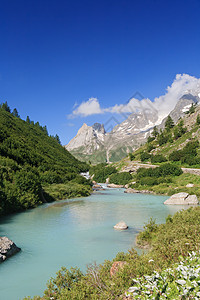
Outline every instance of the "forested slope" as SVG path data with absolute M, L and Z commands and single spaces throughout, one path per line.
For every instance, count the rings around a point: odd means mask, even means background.
M 79 174 L 82 171 L 86 171 L 88 168 L 86 164 L 79 161 L 70 154 L 65 148 L 60 145 L 58 136 L 49 136 L 45 125 L 43 128 L 39 123 L 35 123 L 27 117 L 27 121 L 21 120 L 15 109 L 12 113 L 6 103 L 1 105 L 0 112 L 0 214 L 4 214 L 22 210 L 36 206 L 44 202 L 66 197 L 86 195 L 89 194 L 90 187 L 90 183 L 84 180 Z M 59 184 L 62 184 L 62 191 L 64 187 L 63 197 L 59 193 Z M 53 185 L 54 192 L 56 187 L 57 194 L 51 196 L 51 186 Z M 70 187 L 72 189 L 72 184 L 68 184 L 73 180 L 74 189 L 68 191 Z M 48 189 L 48 193 L 44 192 Z

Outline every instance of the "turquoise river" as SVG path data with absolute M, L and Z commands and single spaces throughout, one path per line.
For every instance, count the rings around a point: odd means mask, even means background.
M 137 234 L 143 227 L 144 223 L 148 221 L 151 217 L 155 218 L 157 223 L 163 223 L 168 214 L 173 214 L 184 207 L 177 206 L 165 206 L 163 203 L 167 197 L 144 194 L 125 194 L 123 189 L 108 189 L 93 194 L 89 197 L 62 201 L 43 205 L 35 209 L 22 213 L 12 215 L 1 219 L 0 224 L 0 236 L 6 235 L 16 243 L 22 250 L 21 252 L 6 261 L 0 265 L 0 300 L 17 300 L 27 296 L 41 295 L 46 287 L 47 281 L 63 266 L 69 267 L 73 266 L 77 266 L 85 271 L 87 265 L 94 262 L 101 263 L 106 259 L 113 259 L 118 252 L 125 251 L 134 246 L 135 238 Z M 113 229 L 113 225 L 123 220 L 130 226 L 127 231 L 117 231 Z

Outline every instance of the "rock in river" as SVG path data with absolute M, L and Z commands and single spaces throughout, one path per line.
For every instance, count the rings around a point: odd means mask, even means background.
M 128 229 L 128 228 L 127 224 L 123 221 L 121 221 L 115 225 L 114 228 L 118 230 L 124 230 Z
M 196 195 L 189 195 L 188 193 L 182 192 L 183 193 L 178 193 L 173 195 L 168 199 L 164 202 L 164 204 L 175 205 L 197 205 L 199 203 Z
M 108 184 L 107 187 L 110 188 L 124 188 L 124 185 L 119 185 L 111 183 L 112 184 Z
M 16 246 L 14 242 L 10 240 L 6 237 L 0 237 L 0 263 L 2 262 L 13 255 L 20 251 L 21 249 Z

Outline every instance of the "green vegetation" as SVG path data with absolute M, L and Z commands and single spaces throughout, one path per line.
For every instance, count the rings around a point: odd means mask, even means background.
M 20 118 L 16 108 L 12 113 L 6 101 L 0 107 L 0 193 L 1 197 L 0 210 L 0 214 L 6 214 L 26 209 L 35 207 L 44 202 L 60 199 L 67 197 L 71 197 L 88 195 L 91 190 L 91 183 L 81 178 L 79 174 L 80 172 L 88 170 L 88 166 L 74 158 L 65 148 L 60 145 L 60 141 L 58 136 L 48 136 L 47 128 L 42 126 L 37 122 L 30 121 L 28 116 L 25 122 Z M 50 192 L 56 190 L 58 193 Z M 54 185 L 51 187 L 52 184 L 56 184 L 56 188 Z
M 199 131 L 200 119 L 199 108 L 195 106 L 191 106 L 190 112 L 188 114 L 183 120 L 181 117 L 175 125 L 170 115 L 166 120 L 164 129 L 160 129 L 160 133 L 155 126 L 147 140 L 147 143 L 141 147 L 131 154 L 133 158 L 132 160 L 139 161 L 146 163 L 150 162 L 153 164 L 160 164 L 164 162 L 169 161 L 174 164 L 184 167 L 200 168 L 200 146 L 199 142 L 200 138 L 200 129 Z M 196 122 L 194 122 L 194 117 L 196 118 Z M 187 126 L 184 125 L 185 122 Z M 193 115 L 195 112 L 195 116 Z M 129 156 L 130 159 L 130 153 Z
M 130 173 L 126 172 L 120 172 L 122 173 L 117 173 L 113 174 L 109 177 L 110 181 L 109 179 L 109 183 L 113 183 L 119 185 L 125 185 L 134 178 L 132 176 Z
M 188 142 L 185 147 L 181 150 L 173 151 L 169 156 L 169 160 L 172 161 L 181 161 L 182 165 L 183 163 L 187 163 L 189 166 L 198 164 L 199 162 L 200 164 L 200 158 L 196 158 L 197 154 L 197 148 L 199 147 L 199 143 L 196 139 L 195 141 Z
M 93 180 L 100 183 L 104 183 L 109 176 L 110 175 L 117 172 L 116 168 L 112 166 L 108 166 L 106 163 L 102 163 L 95 166 L 91 166 L 89 170 L 89 172 L 91 176 L 94 175 Z
M 77 267 L 69 270 L 63 268 L 57 273 L 57 277 L 53 278 L 49 281 L 43 297 L 34 297 L 39 300 L 56 299 L 62 300 L 67 299 L 96 299 L 101 300 L 114 299 L 124 299 L 125 292 L 135 297 L 133 299 L 149 299 L 154 296 L 157 297 L 151 299 L 178 299 L 183 294 L 193 296 L 197 296 L 199 291 L 199 274 L 198 270 L 200 262 L 199 254 L 192 251 L 198 252 L 200 247 L 200 207 L 180 211 L 173 216 L 168 216 L 165 224 L 158 225 L 151 219 L 149 223 L 145 225 L 144 230 L 138 235 L 137 243 L 143 247 L 149 245 L 149 251 L 139 256 L 133 248 L 127 253 L 118 253 L 113 261 L 106 261 L 101 265 L 90 265 L 84 275 Z M 121 261 L 125 262 L 124 266 L 112 277 L 110 275 L 110 269 L 114 261 Z M 174 290 L 175 292 L 174 297 L 170 298 Z M 161 298 L 163 292 L 166 296 Z M 190 299 L 183 297 L 179 299 Z M 137 295 L 133 294 L 137 290 Z M 150 294 L 145 293 L 150 290 Z M 184 266 L 189 268 L 185 270 Z
M 166 162 L 167 161 L 166 157 L 165 157 L 161 154 L 157 154 L 155 155 L 151 155 L 151 163 L 159 163 Z
M 164 270 L 160 272 L 155 271 L 151 276 L 138 277 L 138 278 L 133 280 L 133 285 L 126 294 L 127 296 L 134 297 L 134 299 L 195 299 L 199 299 L 200 295 L 199 285 L 200 281 L 200 276 L 199 272 L 200 264 L 200 252 L 193 252 L 185 259 L 182 258 L 180 262 L 174 265 L 170 268 Z

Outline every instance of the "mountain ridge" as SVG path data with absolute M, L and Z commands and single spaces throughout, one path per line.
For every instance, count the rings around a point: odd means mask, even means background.
M 132 152 L 145 142 L 153 129 L 154 126 L 158 126 L 158 129 L 163 129 L 167 116 L 160 118 L 158 111 L 152 108 L 149 108 L 130 114 L 127 119 L 114 127 L 111 132 L 106 133 L 103 124 L 95 123 L 92 127 L 85 124 L 80 128 L 77 134 L 65 147 L 68 150 L 77 158 L 85 161 L 89 160 L 93 163 L 102 162 L 115 162 L 120 160 L 130 152 Z M 180 117 L 183 117 L 192 104 L 197 104 L 200 100 L 198 91 L 195 92 L 187 91 L 178 101 L 175 105 L 173 110 L 169 114 L 176 123 Z M 95 124 L 99 124 L 95 130 Z

